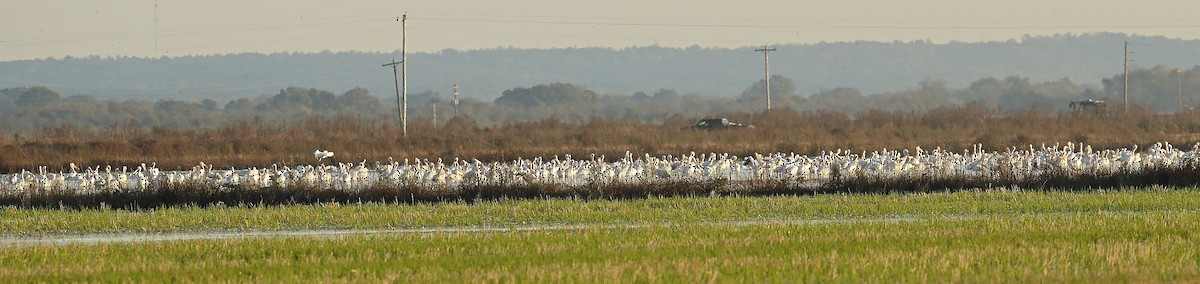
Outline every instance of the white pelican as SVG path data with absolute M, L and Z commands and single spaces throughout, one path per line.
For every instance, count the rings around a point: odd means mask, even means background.
M 316 158 L 320 161 L 324 159 L 325 158 L 330 158 L 334 156 L 334 153 L 330 151 L 324 150 L 317 150 L 313 153 L 315 158 Z

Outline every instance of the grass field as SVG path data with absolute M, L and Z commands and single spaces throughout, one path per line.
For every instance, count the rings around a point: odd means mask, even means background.
M 886 195 L 831 195 L 776 197 L 667 198 L 615 201 L 533 200 L 415 205 L 324 205 L 200 208 L 168 208 L 144 211 L 94 210 L 0 210 L 0 231 L 9 238 L 48 237 L 65 234 L 198 231 L 515 226 L 526 224 L 575 224 L 580 226 L 551 230 L 347 235 L 323 237 L 267 237 L 153 242 L 10 246 L 0 248 L 0 282 L 81 281 L 244 281 L 267 282 L 392 280 L 406 282 L 661 282 L 894 282 L 1174 282 L 1200 278 L 1200 211 L 1200 189 L 1147 189 L 1080 192 L 1038 191 L 972 191 L 948 193 Z

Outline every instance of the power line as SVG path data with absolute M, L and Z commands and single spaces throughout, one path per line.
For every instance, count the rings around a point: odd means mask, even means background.
M 1130 21 L 874 21 L 868 20 L 860 21 L 828 20 L 784 20 L 766 21 L 757 19 L 753 20 L 723 20 L 717 21 L 707 18 L 659 18 L 609 17 L 550 16 L 517 14 L 422 12 L 427 15 L 426 20 L 436 21 L 515 23 L 581 25 L 650 26 L 675 27 L 787 28 L 833 27 L 838 28 L 892 28 L 896 27 L 903 28 L 933 29 L 948 28 L 1002 28 L 1006 29 L 1045 28 L 1183 28 L 1200 27 L 1200 21 L 1152 20 Z
M 728 21 L 717 23 L 704 19 L 685 19 L 678 22 L 664 22 L 652 19 L 622 18 L 589 18 L 541 17 L 525 15 L 504 15 L 439 13 L 446 15 L 517 17 L 519 19 L 491 19 L 476 17 L 429 17 L 422 20 L 432 21 L 528 24 L 608 26 L 647 27 L 728 28 L 783 29 L 889 29 L 934 30 L 956 29 L 965 30 L 1042 29 L 1126 29 L 1149 28 L 1200 28 L 1200 22 L 1191 21 L 1187 22 L 1153 21 L 1149 24 L 1133 24 L 1128 22 L 1088 24 L 1036 24 L 1026 24 L 1022 22 L 931 22 L 927 21 L 911 22 L 892 22 L 870 21 L 851 23 L 824 21 L 790 21 L 785 24 L 770 22 Z M 113 40 L 126 40 L 152 37 L 157 38 L 160 33 L 166 37 L 186 37 L 204 35 L 301 29 L 376 22 L 380 20 L 392 18 L 386 14 L 368 14 L 364 15 L 239 24 L 166 30 L 155 30 L 151 32 L 140 32 L 7 40 L 0 42 L 8 46 L 20 46 L 54 44 L 68 44 L 92 41 Z M 155 9 L 155 25 L 157 26 L 157 9 Z
M 217 26 L 187 28 L 168 30 L 158 30 L 158 16 L 155 14 L 155 31 L 69 36 L 21 39 L 11 39 L 3 41 L 5 46 L 26 46 L 68 44 L 82 43 L 95 41 L 118 40 L 129 40 L 147 38 L 157 38 L 160 34 L 164 37 L 186 37 L 206 35 L 224 35 L 232 33 L 259 32 L 302 29 L 310 29 L 314 27 L 323 27 L 378 22 L 395 17 L 382 17 L 374 15 L 333 18 L 321 18 L 310 20 L 301 20 L 270 22 Z
M 433 17 L 426 20 L 433 21 L 533 24 L 579 25 L 596 26 L 660 27 L 690 27 L 713 28 L 787 28 L 808 29 L 817 28 L 840 29 L 905 29 L 926 30 L 949 29 L 983 30 L 996 29 L 1111 29 L 1118 28 L 1122 29 L 1139 28 L 1193 28 L 1200 27 L 1200 23 L 1176 24 L 1145 24 L 1141 25 L 1119 24 L 1073 25 L 1068 24 L 1056 25 L 1043 24 L 1039 25 L 1004 23 L 1000 25 L 982 25 L 960 24 L 945 25 L 927 24 L 905 24 L 905 22 L 863 22 L 863 24 L 850 24 L 826 22 L 808 22 L 801 24 L 745 24 L 711 23 L 686 23 L 644 22 L 580 20 L 576 19 L 552 20 L 504 19 L 487 19 L 452 17 L 441 18 Z

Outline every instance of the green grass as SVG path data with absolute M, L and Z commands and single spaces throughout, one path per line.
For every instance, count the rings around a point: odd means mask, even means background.
M 1194 244 L 1200 233 L 1200 213 L 1186 211 L 1127 213 L 1090 212 L 1047 215 L 1002 215 L 971 219 L 937 217 L 912 221 L 731 226 L 693 223 L 635 229 L 586 229 L 561 231 L 363 235 L 328 238 L 269 238 L 85 245 L 53 245 L 0 248 L 0 279 L 14 282 L 75 281 L 215 281 L 290 282 L 309 281 L 490 282 L 704 282 L 712 280 L 731 282 L 1128 282 L 1190 281 L 1200 277 L 1200 248 Z
M 1158 189 L 1079 192 L 1045 191 L 972 191 L 944 193 L 880 195 L 834 195 L 763 197 L 670 198 L 613 201 L 586 201 L 555 199 L 541 200 L 515 200 L 491 202 L 405 205 L 383 204 L 340 205 L 336 204 L 240 207 L 178 207 L 138 211 L 102 210 L 0 209 L 0 235 L 32 235 L 64 233 L 148 232 L 223 230 L 269 230 L 319 228 L 369 229 L 477 225 L 494 225 L 555 223 L 636 223 L 670 221 L 687 222 L 716 220 L 838 218 L 905 216 L 931 216 L 973 214 L 1050 213 L 1100 211 L 1194 210 L 1200 207 L 1200 189 Z
M 949 193 L 882 195 L 826 195 L 795 197 L 656 198 L 618 201 L 522 200 L 460 204 L 394 205 L 370 204 L 157 209 L 149 211 L 9 209 L 0 211 L 0 231 L 10 236 L 110 232 L 145 232 L 322 228 L 384 228 L 532 224 L 584 224 L 584 228 L 566 230 L 343 235 L 330 237 L 261 237 L 237 239 L 54 245 L 46 244 L 0 247 L 0 282 L 296 282 L 300 281 L 494 282 L 922 282 L 1184 282 L 1200 278 L 1200 189 L 1157 189 L 1080 192 L 1040 191 L 973 191 Z M 645 224 L 632 229 L 609 225 L 630 223 Z M 722 222 L 740 220 L 769 220 L 763 223 Z

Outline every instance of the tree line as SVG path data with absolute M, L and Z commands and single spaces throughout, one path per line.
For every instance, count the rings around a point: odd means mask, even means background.
M 151 101 L 129 100 L 102 100 L 80 95 L 64 97 L 49 87 L 0 88 L 0 130 L 20 133 L 40 128 L 67 125 L 82 127 L 105 127 L 119 124 L 140 127 L 210 127 L 238 121 L 272 124 L 288 124 L 312 117 L 350 116 L 370 120 L 396 118 L 396 103 L 390 98 L 381 98 L 360 87 L 339 93 L 314 88 L 288 87 L 274 94 L 223 101 L 208 99 L 197 101 L 165 100 Z M 409 95 L 409 116 L 433 121 L 436 116 L 443 124 L 456 113 L 483 126 L 553 118 L 569 122 L 580 122 L 596 118 L 645 122 L 663 122 L 674 116 L 695 117 L 719 116 L 731 113 L 753 113 L 766 107 L 765 79 L 751 84 L 738 97 L 718 97 L 682 92 L 667 88 L 623 94 L 601 94 L 582 85 L 558 82 L 508 89 L 492 102 L 471 98 L 460 99 L 457 104 L 445 94 L 429 90 Z M 796 83 L 786 76 L 774 75 L 771 81 L 772 107 L 798 112 L 834 111 L 853 115 L 869 110 L 922 112 L 941 107 L 952 107 L 976 103 L 996 112 L 1012 112 L 1032 108 L 1066 111 L 1070 102 L 1088 99 L 1107 100 L 1112 107 L 1119 107 L 1123 101 L 1124 80 L 1122 74 L 1106 78 L 1100 87 L 1080 85 L 1068 79 L 1044 82 L 1031 82 L 1028 77 L 982 78 L 963 88 L 948 88 L 945 81 L 926 78 L 910 89 L 869 95 L 853 88 L 838 88 L 807 94 L 797 92 Z M 1179 109 L 1180 94 L 1186 108 L 1200 102 L 1200 65 L 1186 71 L 1160 67 L 1131 70 L 1129 81 L 1129 95 L 1132 103 L 1149 111 L 1173 112 Z
M 770 57 L 771 72 L 791 78 L 801 93 L 810 94 L 842 87 L 853 87 L 868 95 L 908 88 L 925 77 L 938 78 L 957 88 L 986 77 L 1004 78 L 1016 74 L 1036 82 L 1051 81 L 1066 77 L 1087 84 L 1100 85 L 1100 79 L 1122 69 L 1122 45 L 1129 41 L 1131 64 L 1144 67 L 1163 65 L 1175 67 L 1200 64 L 1200 40 L 1182 40 L 1163 37 L 1106 33 L 1029 36 L 1008 41 L 932 43 L 928 41 L 892 42 L 862 41 L 779 45 Z M 100 99 L 174 99 L 188 101 L 208 99 L 223 101 L 277 92 L 281 87 L 296 86 L 341 92 L 360 86 L 384 97 L 393 90 L 392 71 L 380 66 L 399 52 L 389 53 L 341 52 L 257 54 L 253 53 L 151 58 L 90 56 L 0 62 L 0 87 L 47 85 L 64 96 L 87 95 Z M 527 49 L 503 48 L 409 53 L 407 60 L 409 91 L 434 90 L 447 92 L 454 83 L 462 86 L 462 94 L 490 102 L 512 87 L 561 82 L 582 85 L 603 94 L 631 94 L 638 91 L 652 93 L 664 86 L 685 94 L 725 97 L 736 97 L 749 83 L 762 78 L 762 54 L 752 51 L 758 47 L 726 48 L 644 46 L 621 48 L 573 48 Z

